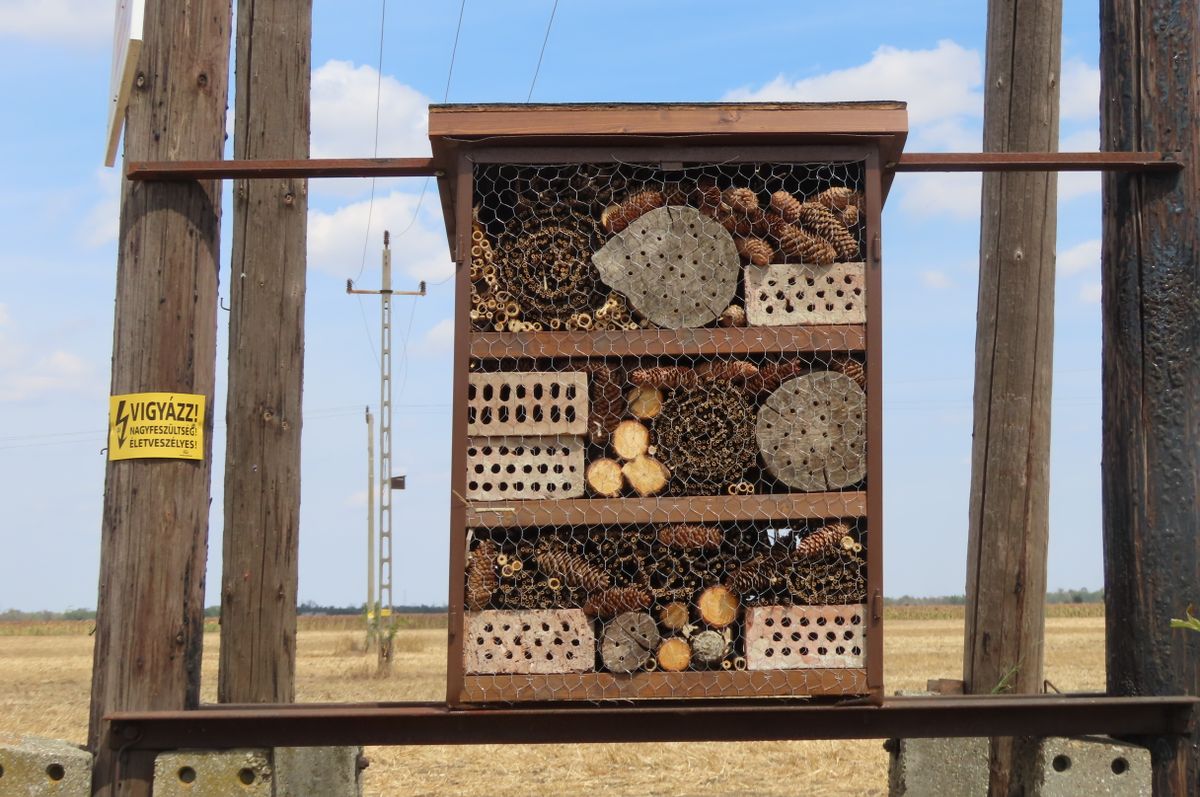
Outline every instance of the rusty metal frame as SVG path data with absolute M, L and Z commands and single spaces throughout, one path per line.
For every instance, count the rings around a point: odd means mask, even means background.
M 184 711 L 117 712 L 107 715 L 109 745 L 123 750 L 214 749 L 244 747 L 350 745 L 432 745 L 759 741 L 867 738 L 921 738 L 979 736 L 1054 736 L 1104 734 L 1122 737 L 1192 736 L 1200 697 L 1118 697 L 1079 695 L 1075 696 L 955 696 L 887 698 L 882 705 L 813 705 L 777 702 L 748 704 L 729 701 L 701 704 L 659 703 L 634 710 L 591 706 L 520 709 L 516 708 L 455 710 L 439 703 L 223 705 Z

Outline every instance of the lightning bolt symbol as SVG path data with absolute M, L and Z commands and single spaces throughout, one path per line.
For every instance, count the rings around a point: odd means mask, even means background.
M 128 412 L 126 412 L 126 401 L 123 399 L 119 401 L 116 414 L 116 421 L 115 426 L 117 430 L 118 438 L 118 448 L 123 447 L 126 436 L 126 429 L 128 424 L 129 418 Z

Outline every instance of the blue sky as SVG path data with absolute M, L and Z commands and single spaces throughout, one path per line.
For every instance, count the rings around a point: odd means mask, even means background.
M 102 167 L 113 7 L 111 0 L 0 0 L 0 100 L 7 111 L 0 142 L 7 158 L 0 210 L 0 611 L 95 606 L 115 272 L 119 172 Z M 450 285 L 440 283 L 452 273 L 434 186 L 411 180 L 378 180 L 371 205 L 369 180 L 315 181 L 311 187 L 300 578 L 300 599 L 334 604 L 364 601 L 366 482 L 364 406 L 378 402 L 378 302 L 344 295 L 345 278 L 376 285 L 382 230 L 392 230 L 398 289 L 426 278 L 430 296 L 396 301 L 395 471 L 408 473 L 408 491 L 397 495 L 396 602 L 444 603 L 448 544 Z M 978 151 L 980 144 L 985 1 L 858 2 L 852 14 L 839 5 L 560 0 L 532 98 L 540 102 L 896 99 L 910 103 L 909 151 Z M 980 182 L 975 175 L 899 175 L 884 213 L 885 327 L 885 589 L 888 595 L 960 593 L 964 587 Z M 318 157 L 372 155 L 377 90 L 381 98 L 379 156 L 427 154 L 424 108 L 432 102 L 521 102 L 527 99 L 554 0 L 467 1 L 452 76 L 448 71 L 460 5 L 449 0 L 388 5 L 379 78 L 381 8 L 378 0 L 314 0 L 312 151 Z M 1099 371 L 1099 179 L 1093 174 L 1060 178 L 1049 588 L 1101 585 Z M 1098 145 L 1097 3 L 1064 0 L 1062 150 L 1095 150 Z M 208 603 L 216 603 L 219 585 L 227 315 L 220 314 Z M 222 259 L 221 296 L 227 300 L 228 257 Z

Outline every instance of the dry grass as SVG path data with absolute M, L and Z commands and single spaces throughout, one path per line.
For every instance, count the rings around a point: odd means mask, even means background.
M 451 794 L 526 797 L 600 791 L 608 795 L 814 795 L 880 795 L 886 792 L 887 758 L 878 740 L 842 742 L 616 745 L 370 748 L 365 792 L 370 795 L 432 795 Z M 297 694 L 301 702 L 437 700 L 444 696 L 446 631 L 435 628 L 402 629 L 396 636 L 394 675 L 376 678 L 374 658 L 365 652 L 362 632 L 341 618 L 305 619 L 298 641 Z M 0 628 L 0 729 L 80 741 L 86 736 L 92 640 L 86 633 L 90 623 L 57 630 L 39 622 L 26 634 Z M 910 619 L 890 607 L 885 632 L 885 671 L 888 690 L 921 689 L 929 677 L 954 677 L 961 671 L 962 641 L 961 607 L 916 607 L 920 612 Z M 1066 616 L 1056 608 L 1047 624 L 1046 677 L 1061 690 L 1102 690 L 1104 686 L 1103 617 Z M 206 636 L 203 700 L 215 700 L 218 636 Z

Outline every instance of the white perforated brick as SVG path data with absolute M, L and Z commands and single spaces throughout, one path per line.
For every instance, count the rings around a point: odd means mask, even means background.
M 575 436 L 561 435 L 548 437 L 527 436 L 471 438 L 468 442 L 467 500 L 554 499 L 581 497 L 585 491 L 584 438 Z
M 469 378 L 468 399 L 468 436 L 585 434 L 587 428 L 588 410 L 588 386 L 586 373 L 570 371 L 557 373 L 545 372 L 504 372 L 472 373 Z
M 745 269 L 745 288 L 747 321 L 752 326 L 771 326 L 817 324 L 865 324 L 864 283 L 864 263 L 856 262 L 820 266 L 804 264 L 774 264 L 763 267 L 749 266 Z
M 595 637 L 591 622 L 580 609 L 500 611 L 467 612 L 464 623 L 464 667 L 467 674 L 560 673 L 591 671 L 595 658 Z
M 861 604 L 822 606 L 760 606 L 747 609 L 745 634 L 747 667 L 751 670 L 767 670 L 817 668 L 855 668 L 865 666 L 865 633 L 866 606 Z

